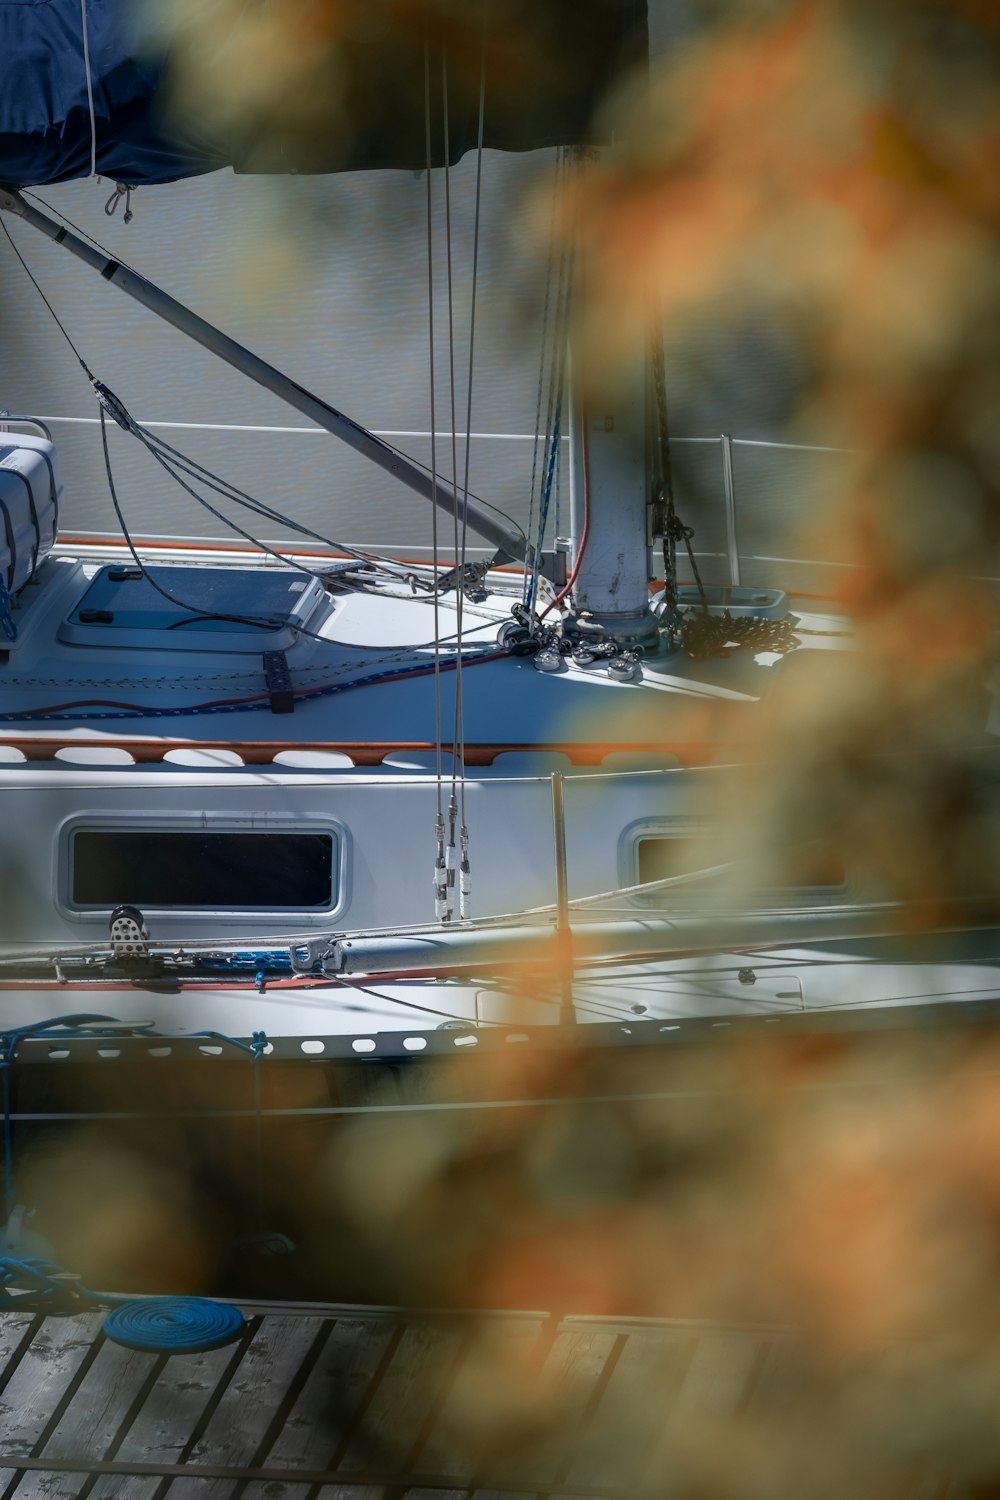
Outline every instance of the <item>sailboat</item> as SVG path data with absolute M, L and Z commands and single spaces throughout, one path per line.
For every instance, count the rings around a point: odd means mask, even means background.
M 672 493 L 663 361 L 656 343 L 631 369 L 574 394 L 566 374 L 571 533 L 546 549 L 544 519 L 534 537 L 433 464 L 429 472 L 324 397 L 311 393 L 37 204 L 30 186 L 104 171 L 126 192 L 221 165 L 224 152 L 164 138 L 154 106 L 161 79 L 128 51 L 115 5 L 88 3 L 73 18 L 53 69 L 71 97 L 56 125 L 0 132 L 0 213 L 56 243 L 110 288 L 123 292 L 414 491 L 454 524 L 455 545 L 425 565 L 361 552 L 281 551 L 258 542 L 259 524 L 277 511 L 186 456 L 130 413 L 128 400 L 83 364 L 98 403 L 110 494 L 118 509 L 108 430 L 120 428 L 188 491 L 242 507 L 232 546 L 137 543 L 128 532 L 82 547 L 59 541 L 62 476 L 52 435 L 29 414 L 6 414 L 0 432 L 2 684 L 0 986 L 7 1029 L 27 1035 L 71 1009 L 75 1034 L 209 1032 L 287 1042 L 311 1054 L 399 1055 L 582 1022 L 655 1042 L 688 1022 L 986 1000 L 995 996 L 1000 966 L 993 915 L 968 891 L 943 914 L 907 908 L 867 870 L 807 838 L 759 867 L 727 839 L 745 747 L 773 697 L 852 654 L 852 622 L 834 606 L 740 583 L 733 486 L 726 487 L 730 580 L 703 583 Z M 429 114 L 389 163 L 433 170 L 468 143 L 478 107 L 478 145 L 563 147 L 591 125 L 577 94 L 548 108 L 537 131 L 510 107 L 483 133 L 483 62 L 443 152 Z M 591 98 L 635 51 L 642 7 L 596 5 L 583 93 Z M 252 171 L 296 169 L 254 141 L 242 158 Z M 558 414 L 549 418 L 542 493 L 563 446 Z M 361 164 L 318 159 L 314 142 L 305 171 Z M 467 560 L 471 536 L 494 549 L 484 562 Z M 12 8 L 18 27 L 38 12 Z

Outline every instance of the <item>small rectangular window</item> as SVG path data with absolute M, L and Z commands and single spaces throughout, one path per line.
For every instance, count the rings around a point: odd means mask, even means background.
M 768 882 L 767 894 L 803 891 L 818 893 L 845 890 L 847 877 L 843 861 L 838 852 L 816 841 L 790 847 L 772 865 L 776 877 Z M 640 837 L 637 846 L 638 883 L 643 884 L 700 871 L 712 862 L 706 854 L 706 839 L 696 836 Z
M 696 872 L 705 868 L 707 863 L 705 838 L 696 836 L 679 836 L 666 838 L 647 837 L 638 840 L 638 883 L 648 883 Z
M 119 904 L 190 909 L 261 908 L 271 910 L 329 909 L 334 905 L 335 837 L 332 832 L 124 830 L 77 830 L 72 837 L 72 903 L 78 907 L 112 907 Z

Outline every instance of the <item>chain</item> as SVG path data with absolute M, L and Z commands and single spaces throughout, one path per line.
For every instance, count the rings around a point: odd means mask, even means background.
M 692 658 L 701 660 L 723 656 L 736 649 L 768 650 L 782 655 L 796 648 L 800 643 L 788 621 L 747 617 L 733 618 L 727 609 L 720 615 L 711 614 L 692 546 L 693 528 L 685 524 L 676 512 L 673 488 L 662 333 L 658 323 L 652 339 L 652 361 L 658 442 L 655 454 L 657 469 L 651 506 L 651 527 L 653 534 L 662 533 L 665 589 L 662 613 L 664 635 Z M 683 611 L 679 604 L 677 573 L 677 543 L 685 547 L 699 598 L 698 611 Z
M 695 613 L 688 613 L 682 616 L 680 641 L 682 649 L 694 659 L 701 660 L 728 655 L 733 650 L 747 648 L 785 654 L 799 646 L 800 642 L 788 620 L 776 620 L 747 617 L 733 618 L 727 609 L 720 615 L 712 615 L 706 609 Z
M 662 332 L 658 321 L 651 342 L 651 347 L 658 443 L 655 451 L 656 473 L 650 511 L 650 532 L 662 536 L 664 578 L 664 598 L 662 611 L 663 631 L 670 646 L 684 645 L 686 626 L 679 604 L 677 565 L 677 543 L 683 542 L 698 591 L 703 615 L 708 615 L 707 600 L 692 546 L 693 528 L 686 526 L 676 512 L 673 486 Z

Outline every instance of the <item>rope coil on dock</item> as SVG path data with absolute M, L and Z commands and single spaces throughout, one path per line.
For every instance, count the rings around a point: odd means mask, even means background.
M 169 1354 L 202 1352 L 219 1347 L 237 1338 L 245 1329 L 245 1319 L 237 1307 L 196 1297 L 170 1296 L 129 1301 L 114 1308 L 105 1317 L 102 1327 L 106 1337 L 126 1347 L 140 1351 Z

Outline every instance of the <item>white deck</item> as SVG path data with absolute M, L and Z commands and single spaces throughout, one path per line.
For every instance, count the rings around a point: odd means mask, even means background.
M 288 631 L 226 634 L 188 626 L 166 630 L 135 629 L 117 622 L 81 624 L 72 617 L 103 564 L 129 565 L 131 557 L 118 546 L 90 559 L 57 553 L 48 559 L 13 615 L 20 633 L 2 670 L 5 693 L 0 731 L 5 739 L 136 735 L 186 740 L 309 743 L 436 743 L 434 674 L 346 688 L 354 680 L 433 666 L 434 608 L 428 595 L 410 593 L 404 585 L 321 598 L 304 623 L 320 640 Z M 463 672 L 465 739 L 472 745 L 600 744 L 607 746 L 683 745 L 704 738 L 704 705 L 727 706 L 724 724 L 713 725 L 713 734 L 739 739 L 746 714 L 791 662 L 742 652 L 723 660 L 696 662 L 679 653 L 647 656 L 635 683 L 611 682 L 603 663 L 580 668 L 565 660 L 557 673 L 538 672 L 529 658 L 499 657 Z M 464 602 L 463 639 L 466 652 L 480 654 L 496 647 L 497 632 L 521 593 L 517 575 L 496 574 L 484 604 Z M 327 694 L 297 702 L 292 715 L 276 715 L 251 701 L 219 711 L 198 712 L 198 706 L 224 699 L 253 699 L 264 692 L 262 653 L 284 645 L 295 692 Z M 273 578 L 277 568 L 217 553 L 181 553 L 185 572 L 195 563 L 220 574 L 225 567 L 235 587 L 261 574 Z M 804 636 L 798 654 L 842 649 L 850 643 L 844 619 L 814 612 L 795 616 L 811 630 L 841 634 Z M 441 673 L 442 739 L 453 737 L 455 672 L 447 668 Z M 439 627 L 447 664 L 457 627 L 453 593 L 439 600 Z M 113 705 L 124 703 L 178 713 L 143 720 Z M 52 709 L 64 717 L 12 721 L 11 714 L 44 715 Z M 304 580 L 288 571 L 289 588 L 298 589 Z

